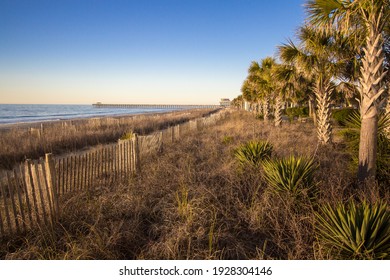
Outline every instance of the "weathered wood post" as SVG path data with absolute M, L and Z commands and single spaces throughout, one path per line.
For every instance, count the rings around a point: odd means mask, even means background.
M 47 182 L 50 196 L 50 199 L 52 203 L 53 217 L 56 221 L 58 221 L 59 215 L 59 204 L 57 187 L 55 181 L 56 183 L 55 172 L 55 163 L 51 153 L 47 153 L 46 155 L 45 153 L 45 169 Z
M 171 138 L 171 143 L 175 142 L 174 141 L 174 127 L 171 126 L 170 128 L 169 126 Z
M 14 194 L 15 185 L 11 176 L 9 172 L 7 172 L 8 187 L 9 193 L 9 197 L 11 201 L 11 205 L 12 207 L 15 225 L 17 233 L 21 233 L 18 219 L 17 210 L 15 199 L 15 192 Z M 16 180 L 16 178 L 13 179 Z M 3 196 L 5 195 L 4 193 Z
M 26 192 L 27 196 L 26 197 L 31 203 L 30 202 L 31 207 L 29 210 L 31 209 L 35 214 L 36 222 L 40 225 L 41 223 L 39 215 L 37 198 L 36 197 L 36 189 L 34 185 L 33 174 L 33 170 L 32 166 L 36 167 L 34 166 L 36 165 L 32 164 L 30 159 L 25 160 L 25 174 Z
M 163 152 L 163 134 L 162 130 L 159 134 L 159 141 L 158 139 L 159 143 L 158 148 L 158 152 L 161 153 Z
M 135 132 L 132 139 L 133 143 L 133 156 L 134 162 L 135 174 L 137 174 L 140 170 L 140 166 L 139 145 L 138 136 Z
M 8 231 L 11 236 L 13 232 L 12 230 L 11 221 L 10 212 L 8 207 L 7 192 L 4 184 L 0 184 L 1 188 L 2 195 L 3 199 L 3 205 L 5 213 L 6 220 L 8 227 Z M 3 228 L 5 223 L 2 222 L 2 228 Z
M 179 123 L 178 125 L 174 126 L 174 130 L 175 140 L 179 140 L 181 136 L 181 131 L 180 133 L 181 128 Z

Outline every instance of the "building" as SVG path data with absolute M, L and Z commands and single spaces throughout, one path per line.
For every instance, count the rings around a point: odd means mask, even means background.
M 226 98 L 221 98 L 220 102 L 220 106 L 224 107 L 228 107 L 232 104 L 231 103 L 230 99 Z

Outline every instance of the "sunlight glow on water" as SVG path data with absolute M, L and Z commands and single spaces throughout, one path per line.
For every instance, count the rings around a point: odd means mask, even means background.
M 126 115 L 175 111 L 172 109 L 148 109 L 136 108 L 138 109 L 130 108 L 96 108 L 91 105 L 38 105 L 0 104 L 0 124 L 11 124 L 33 122 L 39 122 L 57 120 L 61 120 L 83 118 Z

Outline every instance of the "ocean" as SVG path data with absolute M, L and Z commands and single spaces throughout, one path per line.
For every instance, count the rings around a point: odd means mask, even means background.
M 36 122 L 41 122 L 59 120 L 64 120 L 82 118 L 86 118 L 108 116 L 114 116 L 138 114 L 165 112 L 173 111 L 178 109 L 136 108 L 98 108 L 91 105 L 37 105 L 28 104 L 24 105 L 20 104 L 0 104 L 0 125 L 5 124 L 31 123 Z

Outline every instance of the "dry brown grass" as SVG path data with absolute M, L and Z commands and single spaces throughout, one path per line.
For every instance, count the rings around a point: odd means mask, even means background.
M 315 129 L 311 123 L 285 123 L 280 130 L 254 119 L 252 115 L 236 111 L 218 125 L 198 132 L 192 132 L 173 144 L 164 144 L 163 153 L 149 156 L 142 163 L 140 175 L 117 187 L 115 193 L 109 188 L 63 198 L 65 202 L 62 218 L 52 231 L 38 231 L 8 240 L 0 246 L 0 257 L 6 259 L 325 259 L 330 258 L 317 240 L 314 228 L 314 213 L 319 205 L 327 202 L 346 201 L 352 197 L 374 201 L 380 198 L 390 202 L 389 192 L 374 182 L 364 188 L 355 188 L 354 175 L 348 172 L 349 157 L 345 153 L 341 144 L 318 148 Z M 233 155 L 233 149 L 242 143 L 254 139 L 269 140 L 274 146 L 275 156 L 282 157 L 292 154 L 314 156 L 319 165 L 316 175 L 317 195 L 315 201 L 303 198 L 298 200 L 283 194 L 278 195 L 270 191 L 262 175 L 262 170 L 251 167 L 240 168 Z

